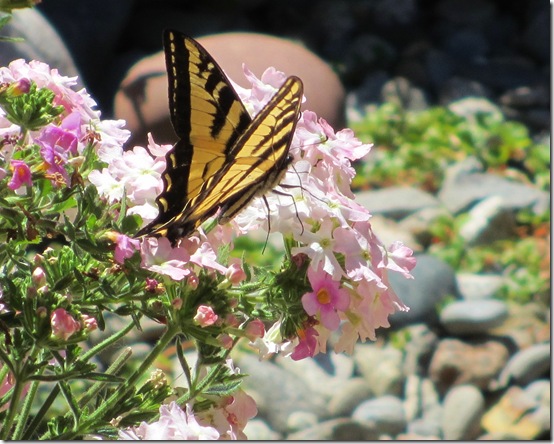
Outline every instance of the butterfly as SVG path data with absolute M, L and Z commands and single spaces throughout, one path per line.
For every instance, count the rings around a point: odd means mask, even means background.
M 179 140 L 166 155 L 166 168 L 162 175 L 163 190 L 156 199 L 159 210 L 158 216 L 134 236 L 167 237 L 174 246 L 180 238 L 190 235 L 207 219 L 220 210 L 218 222 L 225 223 L 249 204 L 255 196 L 261 196 L 278 184 L 292 160 L 289 149 L 299 116 L 304 84 L 298 77 L 290 76 L 255 117 L 251 117 L 222 69 L 208 52 L 195 40 L 177 31 L 165 30 L 163 38 L 169 88 L 169 103 L 171 122 Z

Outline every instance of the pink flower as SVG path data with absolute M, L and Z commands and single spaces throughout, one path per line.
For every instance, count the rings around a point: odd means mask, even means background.
M 85 329 L 90 332 L 96 330 L 98 327 L 97 321 L 95 318 L 85 314 L 82 314 L 82 319 L 84 326 Z
M 197 312 L 193 319 L 202 327 L 212 326 L 218 319 L 218 317 L 215 313 L 212 307 L 205 305 L 200 305 L 197 310 Z
M 52 334 L 57 338 L 61 339 L 65 341 L 75 333 L 81 329 L 80 323 L 75 320 L 66 310 L 62 308 L 58 308 L 52 312 L 51 317 L 51 322 Z
M 145 238 L 141 244 L 141 257 L 142 255 L 141 267 L 151 271 L 170 276 L 174 280 L 179 281 L 188 276 L 191 272 L 188 267 L 190 256 L 184 248 L 179 247 L 173 248 L 167 238 Z
M 308 278 L 312 287 L 313 291 L 302 296 L 302 304 L 306 312 L 311 316 L 318 314 L 322 324 L 327 328 L 332 331 L 336 330 L 341 322 L 337 311 L 344 311 L 348 308 L 349 302 L 349 295 L 345 289 L 340 288 L 340 281 L 336 281 L 327 273 L 321 269 L 314 270 L 311 266 L 308 270 Z
M 13 171 L 13 175 L 11 180 L 8 185 L 11 190 L 15 190 L 19 188 L 24 185 L 31 186 L 32 184 L 31 175 L 31 171 L 28 165 L 24 161 L 18 160 L 11 160 L 10 166 Z
M 298 332 L 299 342 L 290 356 L 294 360 L 300 360 L 305 358 L 314 356 L 318 345 L 316 337 L 318 334 L 314 327 L 309 327 L 304 329 L 303 329 Z
M 174 401 L 169 404 L 160 406 L 160 416 L 159 420 L 150 424 L 143 422 L 139 426 L 120 431 L 119 436 L 119 440 L 155 440 L 159 441 L 174 440 L 217 440 L 221 434 L 213 427 L 200 425 L 196 418 L 192 409 L 187 405 L 185 412 Z
M 237 258 L 231 258 L 236 259 L 230 265 L 227 269 L 226 274 L 227 279 L 234 285 L 238 285 L 238 284 L 246 279 L 246 274 L 241 266 L 240 260 Z
M 34 286 L 38 288 L 44 286 L 46 283 L 46 275 L 44 271 L 41 267 L 36 267 L 31 276 Z
M 259 319 L 255 319 L 249 322 L 244 330 L 246 337 L 252 342 L 259 338 L 263 337 L 265 333 L 265 327 L 263 322 Z
M 118 234 L 116 237 L 116 245 L 114 253 L 114 258 L 117 263 L 123 264 L 125 259 L 132 257 L 136 250 L 140 250 L 140 242 L 138 239 L 134 239 L 122 234 Z

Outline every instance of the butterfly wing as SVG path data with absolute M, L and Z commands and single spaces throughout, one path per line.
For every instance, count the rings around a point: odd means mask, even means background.
M 296 77 L 290 77 L 263 110 L 252 120 L 224 73 L 207 51 L 191 38 L 174 31 L 164 31 L 164 46 L 168 73 L 170 114 L 173 126 L 180 140 L 166 155 L 166 169 L 162 176 L 164 188 L 156 201 L 160 210 L 157 218 L 138 232 L 136 236 L 165 236 L 174 244 L 178 238 L 188 235 L 221 207 L 225 216 L 230 217 L 248 204 L 254 195 L 273 186 L 285 170 L 288 163 L 288 151 L 298 116 L 302 94 L 302 82 Z

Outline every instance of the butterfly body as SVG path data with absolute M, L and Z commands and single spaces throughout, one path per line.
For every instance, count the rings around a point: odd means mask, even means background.
M 278 184 L 292 160 L 289 149 L 300 110 L 302 95 L 302 81 L 295 76 L 289 77 L 264 108 L 252 119 L 225 74 L 212 57 L 193 39 L 175 31 L 164 31 L 164 45 L 169 85 L 169 103 L 172 124 L 179 140 L 166 156 L 166 169 L 162 175 L 164 189 L 156 199 L 159 209 L 158 217 L 138 232 L 136 236 L 166 236 L 174 246 L 178 239 L 191 234 L 200 224 L 220 210 L 219 222 L 226 222 L 246 206 L 255 196 L 263 194 Z

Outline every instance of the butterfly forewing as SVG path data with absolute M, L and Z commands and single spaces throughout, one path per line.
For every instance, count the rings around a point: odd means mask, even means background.
M 164 45 L 168 74 L 170 111 L 173 127 L 180 140 L 166 155 L 167 166 L 162 176 L 164 189 L 157 199 L 159 216 L 136 235 L 167 236 L 173 244 L 179 238 L 189 234 L 221 207 L 223 215 L 230 217 L 248 204 L 254 195 L 262 193 L 275 186 L 288 164 L 288 151 L 299 112 L 302 95 L 302 84 L 299 78 L 290 77 L 258 115 L 252 120 L 230 82 L 213 58 L 195 40 L 175 31 L 164 31 Z

